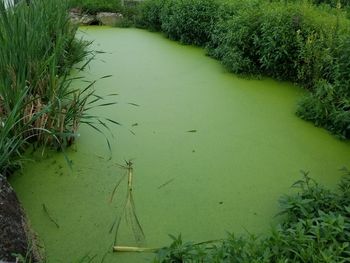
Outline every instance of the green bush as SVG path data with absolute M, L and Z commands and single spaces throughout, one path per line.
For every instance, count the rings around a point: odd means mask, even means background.
M 139 16 L 136 22 L 137 27 L 146 28 L 152 31 L 160 31 L 161 29 L 161 20 L 160 15 L 162 11 L 163 6 L 165 5 L 167 0 L 146 0 L 141 3 L 139 9 Z
M 225 65 L 233 72 L 243 74 L 263 74 L 279 79 L 290 80 L 310 89 L 321 78 L 332 80 L 333 76 L 334 58 L 333 49 L 337 45 L 335 33 L 343 32 L 348 25 L 345 20 L 316 9 L 309 5 L 270 3 L 249 2 L 245 5 L 239 6 L 240 10 L 229 19 L 217 23 L 208 46 L 209 53 L 222 60 Z
M 337 7 L 337 5 L 344 6 L 348 6 L 350 3 L 348 0 L 313 0 L 312 2 L 315 4 L 328 4 L 332 6 L 333 7 Z
M 308 262 L 313 263 L 330 262 L 349 262 L 350 254 L 350 174 L 346 170 L 346 174 L 339 185 L 339 191 L 331 191 L 322 187 L 310 178 L 306 172 L 303 179 L 293 185 L 299 189 L 299 194 L 282 197 L 280 201 L 282 218 L 280 224 L 267 236 L 259 238 L 253 235 L 238 237 L 232 234 L 222 241 L 210 241 L 197 244 L 189 242 L 183 243 L 181 237 L 175 238 L 170 246 L 159 250 L 155 262 L 244 262 L 248 263 L 255 262 Z
M 349 92 L 342 92 L 344 86 L 337 86 L 337 84 L 331 84 L 323 80 L 316 84 L 314 92 L 310 93 L 301 99 L 298 104 L 297 115 L 306 120 L 311 121 L 317 126 L 324 127 L 342 139 L 346 139 L 350 138 L 350 100 L 347 94 Z
M 84 12 L 92 14 L 96 14 L 98 12 L 119 12 L 123 9 L 122 8 L 120 0 L 70 0 L 69 5 L 72 8 L 79 8 Z
M 314 88 L 314 92 L 309 94 L 300 100 L 297 111 L 297 115 L 306 120 L 314 122 L 318 126 L 324 127 L 341 138 L 346 139 L 350 138 L 350 69 L 350 35 L 345 34 L 345 36 L 342 36 L 336 41 L 337 45 L 334 49 L 333 56 L 334 61 L 332 65 L 332 72 L 331 77 L 327 80 L 322 80 L 317 83 Z
M 177 0 L 173 1 L 167 1 L 162 9 L 160 18 L 162 31 L 170 38 L 186 44 L 205 45 L 209 39 L 211 31 L 217 19 L 217 13 L 218 5 L 215 0 Z
M 316 5 L 328 5 L 334 8 L 341 8 L 349 6 L 350 4 L 349 0 L 305 0 L 287 0 L 290 2 L 309 2 Z
M 247 9 L 251 10 L 253 6 L 257 10 L 259 10 L 260 0 L 244 1 L 237 1 L 235 0 L 233 1 L 232 0 L 221 2 L 218 8 L 217 22 L 213 28 L 208 42 L 206 48 L 209 55 L 221 60 L 225 54 L 229 50 L 226 50 L 228 46 L 224 46 L 228 37 L 231 32 L 230 25 L 230 19 L 237 16 L 241 12 Z
M 267 6 L 264 21 L 262 27 L 262 38 L 261 40 L 264 45 L 260 50 L 261 54 L 262 67 L 264 70 L 264 74 L 268 74 L 280 79 L 293 81 L 302 85 L 308 88 L 312 88 L 317 81 L 321 79 L 326 79 L 331 80 L 333 75 L 332 69 L 334 61 L 333 52 L 334 32 L 337 32 L 338 20 L 336 16 L 329 15 L 308 5 L 293 5 L 277 5 L 275 9 Z M 345 22 L 342 26 L 346 27 Z
M 126 5 L 122 8 L 121 12 L 123 16 L 115 25 L 117 27 L 126 28 L 131 27 L 138 26 L 137 22 L 139 21 L 140 11 L 139 7 L 137 6 L 140 4 L 136 3 L 133 3 L 135 4 Z
M 223 16 L 216 25 L 212 31 L 208 45 L 207 44 L 208 53 L 213 55 L 217 58 L 221 60 L 226 67 L 233 72 L 240 74 L 259 74 L 259 57 L 257 52 L 260 36 L 260 26 L 262 14 L 261 5 L 260 1 L 245 1 L 239 4 L 229 5 L 229 6 L 234 7 L 234 11 L 230 11 L 227 13 L 223 11 L 221 16 Z

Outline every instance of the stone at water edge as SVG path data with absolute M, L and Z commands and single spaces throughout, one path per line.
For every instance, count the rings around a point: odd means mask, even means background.
M 114 26 L 123 19 L 123 15 L 121 13 L 105 12 L 100 12 L 95 15 L 87 14 L 83 14 L 81 10 L 77 8 L 72 8 L 69 12 L 70 19 L 72 23 L 80 25 L 86 25 L 97 24 L 109 26 Z
M 69 12 L 70 21 L 74 24 L 83 25 L 87 25 L 96 24 L 99 22 L 96 20 L 96 16 L 89 14 L 83 14 L 81 10 L 78 8 L 72 8 Z
M 96 21 L 96 17 L 93 15 L 85 14 L 81 17 L 80 22 L 80 24 L 83 25 L 89 25 L 94 24 L 98 21 Z

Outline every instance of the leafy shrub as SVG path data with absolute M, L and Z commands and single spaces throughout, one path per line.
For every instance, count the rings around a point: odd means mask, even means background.
M 350 2 L 347 0 L 309 0 L 310 3 L 317 5 L 328 5 L 334 8 L 338 7 L 339 8 L 346 7 L 350 5 Z M 294 2 L 305 2 L 305 0 L 289 0 L 287 1 Z
M 228 13 L 222 12 L 224 19 L 221 18 L 214 28 L 210 37 L 210 41 L 208 44 L 209 53 L 220 59 L 227 68 L 233 72 L 240 74 L 259 74 L 259 57 L 257 52 L 257 45 L 259 44 L 260 34 L 259 29 L 262 13 L 260 1 L 244 1 L 246 2 L 233 6 L 237 9 L 233 12 Z
M 161 29 L 161 20 L 160 15 L 162 11 L 162 9 L 166 3 L 167 0 L 146 0 L 141 3 L 139 8 L 140 12 L 139 16 L 136 22 L 137 27 L 146 28 L 152 31 L 160 31 Z
M 269 9 L 264 11 L 272 10 L 270 14 L 266 13 L 266 17 L 262 26 L 263 36 L 262 41 L 265 45 L 261 50 L 261 59 L 265 74 L 271 72 L 273 76 L 285 80 L 289 80 L 301 84 L 305 87 L 310 88 L 320 79 L 326 79 L 331 80 L 332 76 L 332 68 L 333 62 L 332 49 L 334 33 L 337 31 L 338 21 L 336 16 L 329 15 L 308 5 L 294 5 L 280 5 L 275 9 Z
M 261 1 L 257 0 L 250 1 L 225 1 L 220 4 L 218 8 L 217 22 L 213 28 L 208 42 L 206 48 L 209 55 L 221 60 L 226 51 L 227 46 L 224 47 L 226 40 L 230 33 L 229 20 L 234 17 L 238 15 L 242 10 L 251 9 L 252 5 L 256 10 L 259 10 L 259 6 Z
M 121 11 L 121 12 L 123 16 L 117 23 L 115 26 L 117 27 L 126 28 L 136 26 L 139 19 L 140 14 L 139 10 L 138 3 L 134 3 L 136 4 L 124 5 Z
M 84 12 L 92 14 L 95 14 L 99 12 L 118 12 L 122 10 L 122 8 L 120 0 L 70 0 L 69 5 L 72 8 L 80 8 Z
M 219 22 L 213 31 L 209 45 L 209 53 L 222 60 L 225 65 L 235 73 L 246 74 L 262 74 L 272 76 L 279 79 L 292 81 L 301 84 L 305 87 L 310 88 L 321 78 L 332 79 L 334 59 L 332 52 L 336 37 L 333 33 L 345 29 L 348 23 L 343 20 L 339 24 L 339 19 L 335 16 L 327 14 L 308 5 L 271 3 L 247 2 L 246 6 L 240 5 L 240 11 L 227 20 Z
M 316 86 L 314 92 L 307 95 L 300 100 L 298 106 L 297 115 L 306 120 L 311 121 L 317 126 L 324 127 L 342 139 L 350 138 L 350 104 L 349 97 L 345 97 L 340 91 L 342 89 L 325 81 L 320 81 Z
M 328 81 L 322 80 L 317 83 L 314 88 L 314 92 L 310 93 L 300 100 L 297 111 L 297 115 L 306 120 L 314 122 L 318 126 L 324 127 L 341 138 L 346 139 L 350 138 L 350 70 L 350 62 L 349 58 L 350 54 L 350 36 L 346 36 L 341 38 L 337 43 L 334 54 L 334 62 L 332 65 L 332 76 Z
M 303 179 L 293 185 L 299 189 L 299 194 L 282 197 L 280 201 L 282 221 L 268 236 L 259 238 L 253 235 L 238 237 L 232 234 L 220 241 L 211 241 L 195 244 L 190 242 L 184 243 L 179 235 L 178 239 L 172 236 L 173 241 L 170 246 L 159 250 L 155 262 L 253 262 L 331 262 L 348 262 L 350 255 L 350 173 L 346 170 L 346 174 L 339 185 L 339 192 L 331 191 L 320 186 L 305 173 Z
M 217 19 L 217 12 L 218 6 L 215 0 L 176 0 L 166 2 L 161 11 L 161 27 L 163 32 L 170 38 L 186 44 L 205 45 L 209 39 L 210 33 Z

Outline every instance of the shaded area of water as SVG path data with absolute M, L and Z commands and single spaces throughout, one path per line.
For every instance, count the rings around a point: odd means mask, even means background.
M 124 124 L 120 127 L 110 126 L 115 139 L 111 139 L 113 155 L 109 161 L 105 138 L 86 126 L 80 127 L 81 137 L 75 148 L 68 153 L 73 162 L 72 170 L 68 169 L 62 154 L 50 153 L 46 160 L 28 163 L 22 172 L 11 180 L 27 212 L 33 226 L 45 245 L 49 262 L 69 262 L 87 255 L 97 255 L 96 262 L 100 262 L 104 254 L 110 250 L 114 237 L 109 230 L 125 196 L 125 183 L 112 204 L 108 202 L 115 184 L 125 171 L 117 167 L 127 159 L 134 159 L 134 196 L 137 212 L 146 236 L 144 246 L 158 247 L 169 243 L 168 234 L 182 233 L 185 240 L 200 241 L 224 237 L 227 231 L 265 233 L 276 220 L 274 216 L 278 210 L 277 200 L 282 194 L 291 192 L 290 185 L 300 178 L 299 169 L 311 171 L 311 176 L 323 184 L 334 186 L 342 175 L 336 170 L 349 163 L 350 145 L 336 139 L 323 130 L 301 120 L 294 115 L 296 102 L 302 93 L 300 89 L 289 84 L 268 80 L 246 80 L 230 74 L 216 61 L 206 56 L 203 50 L 169 41 L 159 34 L 135 29 L 96 28 L 92 27 L 81 33 L 86 38 L 94 41 L 94 48 L 107 51 L 91 63 L 87 78 L 94 79 L 110 74 L 111 78 L 100 80 L 96 86 L 100 94 L 119 93 L 117 105 L 107 108 L 94 110 L 93 114 L 100 114 Z M 127 254 L 117 255 L 109 253 L 104 262 L 142 262 L 150 259 L 153 255 L 137 254 Z M 121 245 L 136 245 L 130 226 L 123 220 L 117 242 Z M 43 203 L 59 227 L 52 223 L 43 209 Z M 76 85 L 84 86 L 82 82 Z

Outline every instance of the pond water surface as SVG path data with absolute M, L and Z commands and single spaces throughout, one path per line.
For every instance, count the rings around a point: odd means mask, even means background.
M 116 216 L 120 214 L 122 201 L 125 197 L 124 181 L 113 202 L 108 202 L 114 187 L 125 171 L 117 167 L 125 160 L 134 159 L 134 198 L 138 216 L 146 237 L 143 246 L 157 247 L 169 244 L 168 234 L 182 234 L 185 240 L 202 241 L 224 237 L 227 231 L 261 233 L 266 233 L 277 220 L 274 216 L 278 211 L 278 198 L 283 194 L 292 192 L 290 185 L 301 177 L 300 169 L 310 171 L 312 177 L 330 187 L 334 187 L 342 174 L 337 169 L 349 164 L 350 144 L 337 140 L 325 131 L 299 119 L 294 114 L 297 101 L 303 93 L 301 89 L 290 84 L 267 79 L 259 80 L 242 79 L 228 72 L 216 61 L 206 56 L 204 51 L 196 47 L 184 46 L 166 39 L 160 34 L 134 29 L 124 29 L 92 27 L 82 29 L 81 36 L 94 41 L 93 48 L 107 52 L 96 57 L 85 76 L 91 80 L 111 74 L 112 78 L 102 79 L 96 85 L 99 94 L 118 93 L 118 104 L 91 112 L 119 121 L 123 126 L 110 125 L 114 138 L 110 139 L 113 153 L 110 161 L 105 138 L 87 126 L 82 126 L 80 139 L 68 154 L 73 163 L 72 170 L 68 169 L 63 154 L 50 153 L 45 160 L 30 162 L 25 166 L 21 174 L 14 176 L 11 181 L 22 202 L 34 229 L 45 246 L 48 262 L 73 262 L 87 255 L 96 256 L 94 262 L 101 262 L 101 258 L 108 252 L 104 262 L 148 262 L 153 256 L 145 254 L 125 254 L 117 255 L 110 252 L 114 237 L 109 230 Z M 136 246 L 130 226 L 122 220 L 117 244 Z M 43 208 L 43 204 L 60 227 L 54 225 Z M 80 82 L 75 84 L 84 87 L 86 83 Z

